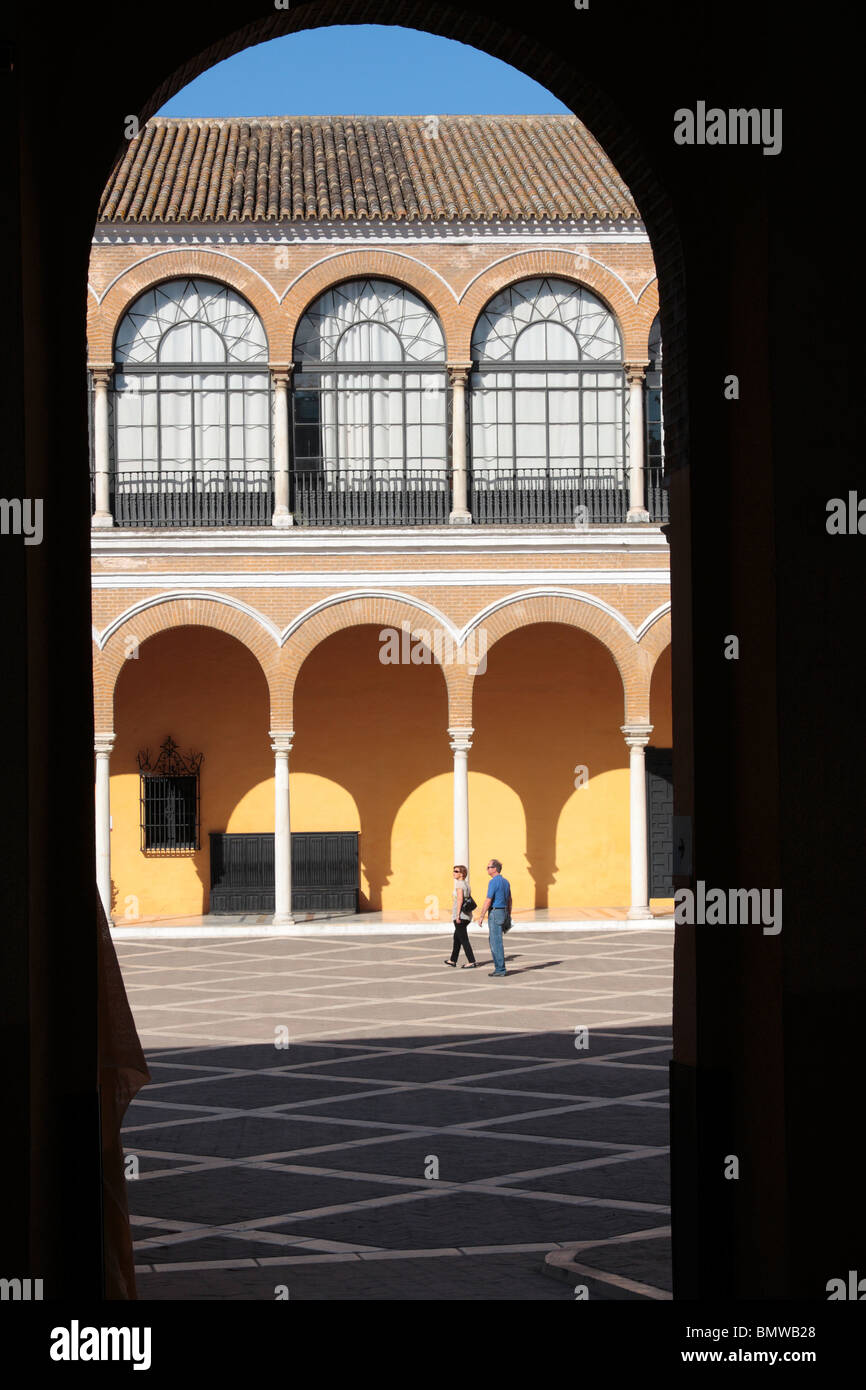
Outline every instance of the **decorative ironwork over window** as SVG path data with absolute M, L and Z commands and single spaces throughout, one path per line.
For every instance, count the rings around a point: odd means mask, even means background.
M 114 348 L 115 374 L 109 401 L 110 445 L 121 524 L 152 523 L 153 498 L 166 497 L 156 524 L 254 523 L 269 519 L 271 451 L 270 386 L 264 328 L 254 310 L 236 292 L 212 280 L 173 280 L 148 290 L 135 301 L 119 325 Z
M 436 503 L 447 520 L 447 390 L 444 337 L 437 317 L 418 296 L 398 284 L 375 278 L 342 283 L 319 297 L 301 319 L 295 341 L 294 430 L 295 509 L 300 519 L 315 523 L 326 502 L 337 520 L 357 509 L 358 519 L 395 509 L 395 521 L 416 503 L 422 512 Z
M 140 774 L 141 851 L 169 853 L 200 848 L 200 769 L 204 754 L 181 754 L 175 741 L 169 735 L 161 746 L 159 755 L 152 764 L 149 748 L 138 753 Z
M 572 522 L 578 515 L 595 522 L 625 519 L 625 382 L 622 341 L 614 315 L 590 290 L 569 281 L 546 276 L 514 283 L 495 296 L 479 317 L 472 339 L 472 356 L 477 365 L 471 380 L 473 509 L 476 520 L 551 521 Z

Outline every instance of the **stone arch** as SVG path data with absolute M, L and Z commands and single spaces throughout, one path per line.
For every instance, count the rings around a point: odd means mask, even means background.
M 575 627 L 595 638 L 605 647 L 616 665 L 623 683 L 624 705 L 623 723 L 647 722 L 649 709 L 649 672 L 648 657 L 623 623 L 608 606 L 587 596 L 560 591 L 547 593 L 516 594 L 486 609 L 473 620 L 472 628 L 482 627 L 486 633 L 486 648 L 488 652 L 500 638 L 529 624 L 557 623 Z M 455 693 L 470 703 L 459 708 L 466 722 L 471 724 L 471 698 L 475 678 L 463 669 L 464 680 Z
M 222 252 L 195 247 L 155 253 L 132 265 L 117 278 L 98 304 L 89 295 L 87 315 L 88 358 L 91 363 L 112 362 L 114 337 L 120 322 L 134 300 L 151 288 L 173 279 L 203 278 L 219 282 L 234 290 L 248 301 L 261 320 L 267 338 L 269 358 L 274 362 L 289 361 L 283 328 L 283 317 L 272 289 L 253 268 Z
M 416 293 L 436 313 L 443 331 L 447 359 L 451 361 L 459 338 L 460 312 L 451 288 L 440 275 L 412 256 L 400 253 L 357 248 L 350 251 L 338 251 L 301 273 L 289 288 L 282 301 L 286 335 L 291 355 L 295 335 L 300 319 L 313 302 L 330 288 L 350 280 L 377 278 L 393 281 Z
M 599 296 L 614 315 L 623 340 L 624 361 L 646 359 L 646 341 L 653 315 L 644 323 L 652 297 L 636 300 L 630 288 L 614 272 L 586 257 L 577 257 L 571 252 L 549 247 L 510 255 L 481 273 L 469 286 L 461 299 L 460 335 L 455 352 L 468 361 L 471 356 L 471 341 L 476 322 L 487 303 L 503 289 L 522 280 L 543 277 L 554 277 L 585 286 Z
M 294 691 L 299 673 L 307 657 L 320 643 L 338 632 L 357 626 L 374 626 L 399 630 L 402 623 L 408 623 L 411 631 L 424 631 L 432 634 L 436 627 L 442 628 L 456 638 L 450 625 L 443 621 L 436 622 L 428 607 L 422 605 L 411 597 L 385 594 L 369 594 L 361 596 L 338 596 L 319 605 L 289 632 L 284 650 L 285 656 L 281 673 L 284 707 L 288 714 L 287 728 L 292 727 L 291 719 Z M 435 647 L 432 655 L 433 663 L 439 666 L 446 686 L 449 726 L 458 722 L 455 712 L 459 683 L 457 679 L 458 665 L 437 661 Z
M 108 732 L 114 728 L 114 698 L 118 676 L 128 657 L 130 639 L 134 637 L 139 645 L 162 632 L 181 627 L 202 626 L 223 632 L 241 642 L 255 657 L 264 674 L 269 690 L 272 727 L 283 727 L 279 677 L 280 651 L 276 633 L 268 633 L 254 617 L 226 597 L 190 593 L 161 595 L 151 602 L 133 607 L 123 621 L 119 623 L 101 648 L 94 638 L 94 723 L 97 730 Z

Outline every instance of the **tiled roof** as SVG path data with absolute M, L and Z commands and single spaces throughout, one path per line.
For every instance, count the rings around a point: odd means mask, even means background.
M 447 116 L 313 116 L 236 119 L 151 119 L 130 145 L 104 192 L 98 220 L 133 223 L 212 222 L 332 219 L 451 220 L 636 218 L 638 214 L 630 192 L 593 137 L 576 117 L 560 115 Z

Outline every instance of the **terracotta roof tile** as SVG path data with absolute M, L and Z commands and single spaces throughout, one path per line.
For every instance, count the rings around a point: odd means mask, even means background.
M 235 119 L 151 119 L 128 147 L 103 194 L 99 220 L 117 222 L 168 222 L 363 219 L 403 220 L 611 218 L 639 216 L 628 189 L 593 137 L 575 116 L 496 116 L 286 117 Z

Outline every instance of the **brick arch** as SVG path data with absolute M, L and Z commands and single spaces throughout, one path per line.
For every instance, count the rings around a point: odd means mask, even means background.
M 636 303 L 630 290 L 612 271 L 585 257 L 577 257 L 571 252 L 549 248 L 514 253 L 487 269 L 470 286 L 461 300 L 460 336 L 456 345 L 455 360 L 469 360 L 471 356 L 471 341 L 476 322 L 487 303 L 503 289 L 522 280 L 543 277 L 555 277 L 585 286 L 597 294 L 614 315 L 622 335 L 624 360 L 646 360 L 646 340 L 653 315 L 646 319 L 648 301 L 643 297 Z
M 651 680 L 655 665 L 665 649 L 671 645 L 671 615 L 669 607 L 667 611 L 660 615 L 641 637 L 640 644 L 641 649 L 646 653 L 649 665 L 647 677 Z
M 281 311 L 271 287 L 251 268 L 227 254 L 201 248 L 184 248 L 146 257 L 121 274 L 98 305 L 92 297 L 88 296 L 87 322 L 88 358 L 93 364 L 112 361 L 115 334 L 123 317 L 135 299 L 148 290 L 169 280 L 199 278 L 216 281 L 236 291 L 249 303 L 261 319 L 267 339 L 270 361 L 287 361 Z
M 479 615 L 472 627 L 482 627 L 486 631 L 487 652 L 501 638 L 530 624 L 555 623 L 575 627 L 597 639 L 606 649 L 617 667 L 623 684 L 624 704 L 624 723 L 648 722 L 649 705 L 649 668 L 647 654 L 611 614 L 580 595 L 550 594 L 515 595 L 492 611 Z M 471 715 L 471 698 L 474 678 L 465 673 L 463 683 L 456 692 L 470 703 L 459 710 L 465 716 Z
M 200 626 L 218 630 L 236 639 L 252 653 L 262 670 L 268 684 L 273 728 L 281 726 L 275 722 L 281 714 L 279 673 L 280 653 L 277 641 L 251 616 L 230 603 L 212 596 L 169 596 L 147 607 L 130 614 L 113 633 L 101 650 L 94 645 L 94 722 L 97 729 L 112 730 L 114 726 L 114 698 L 118 676 L 126 661 L 129 639 L 134 636 L 140 644 L 164 632 L 181 627 Z
M 369 278 L 385 279 L 401 284 L 421 297 L 436 314 L 442 327 L 447 359 L 452 360 L 454 348 L 460 337 L 460 312 L 451 288 L 442 278 L 413 255 L 361 248 L 335 252 L 302 273 L 287 291 L 282 302 L 284 329 L 291 353 L 298 324 L 304 313 L 319 296 L 335 286 L 346 281 Z
M 382 595 L 366 595 L 362 597 L 339 599 L 321 607 L 307 617 L 291 632 L 284 649 L 285 656 L 281 674 L 287 718 L 286 728 L 292 727 L 291 717 L 295 687 L 303 663 L 313 650 L 330 636 L 353 627 L 370 626 L 400 629 L 401 623 L 408 622 L 411 629 L 431 632 L 441 625 L 431 613 L 408 597 L 404 598 Z M 455 703 L 459 689 L 458 675 L 460 666 L 437 663 L 434 650 L 431 664 L 438 665 L 445 683 L 448 700 L 448 725 L 456 724 Z

